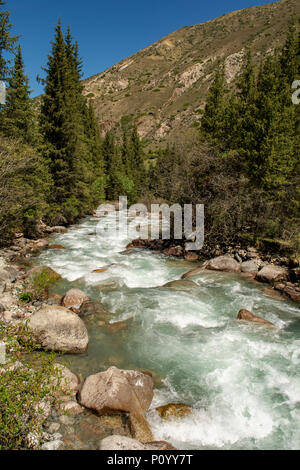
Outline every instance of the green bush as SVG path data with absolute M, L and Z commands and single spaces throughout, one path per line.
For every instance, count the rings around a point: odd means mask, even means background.
M 0 389 L 0 450 L 19 450 L 28 448 L 29 444 L 27 436 L 31 432 L 37 439 L 37 447 L 38 449 L 42 431 L 42 427 L 45 420 L 44 409 L 45 404 L 51 406 L 57 401 L 59 396 L 63 394 L 63 390 L 60 384 L 62 376 L 60 370 L 55 367 L 54 353 L 36 352 L 39 347 L 34 340 L 28 328 L 24 325 L 12 327 L 0 323 L 0 341 L 4 341 L 6 345 L 7 361 L 1 372 Z
M 30 292 L 25 292 L 27 291 L 23 292 L 19 297 L 19 300 L 26 303 L 30 302 L 33 298 L 33 294 Z

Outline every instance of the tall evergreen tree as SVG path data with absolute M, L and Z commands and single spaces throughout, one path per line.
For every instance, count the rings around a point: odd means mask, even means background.
M 280 62 L 282 71 L 287 80 L 290 85 L 296 80 L 299 73 L 300 56 L 299 47 L 299 32 L 297 33 L 294 23 L 292 23 L 289 28 L 286 41 L 284 47 L 282 51 L 281 58 Z
M 81 63 L 78 57 L 78 45 L 73 43 L 69 28 L 65 39 L 59 22 L 55 29 L 56 33 L 51 53 L 48 57 L 48 62 L 46 70 L 45 93 L 42 98 L 41 115 L 40 123 L 45 145 L 45 157 L 49 159 L 51 171 L 56 189 L 55 194 L 55 202 L 59 204 L 64 216 L 71 220 L 83 214 L 91 209 L 95 201 L 94 187 L 95 177 L 95 157 L 93 153 L 96 147 L 100 151 L 95 129 L 91 130 L 95 123 L 91 124 L 91 112 L 87 108 L 86 101 L 82 94 L 81 73 Z
M 20 138 L 28 143 L 33 143 L 34 137 L 34 118 L 32 106 L 29 96 L 30 91 L 28 78 L 25 74 L 20 44 L 19 46 L 15 58 L 14 66 L 11 73 L 11 76 L 8 80 L 7 98 L 3 113 L 2 129 L 4 134 L 8 136 Z
M 223 62 L 219 62 L 215 75 L 213 82 L 209 90 L 207 102 L 205 108 L 204 114 L 202 118 L 201 125 L 202 130 L 206 136 L 209 136 L 214 139 L 218 139 L 222 138 L 223 134 L 223 130 L 225 113 L 225 83 L 226 85 L 224 64 Z
M 106 177 L 104 164 L 104 160 L 102 152 L 102 146 L 99 133 L 99 128 L 95 118 L 94 110 L 91 102 L 89 102 L 88 106 L 85 106 L 84 120 L 85 132 L 88 144 L 92 159 L 93 173 L 94 173 L 92 189 L 93 201 L 93 205 L 97 204 L 105 199 Z
M 0 80 L 5 80 L 9 71 L 9 64 L 7 60 L 4 55 L 5 51 L 10 53 L 14 52 L 14 47 L 17 37 L 11 35 L 10 31 L 11 31 L 12 26 L 10 22 L 10 14 L 8 11 L 4 11 L 1 7 L 7 4 L 4 0 L 0 0 Z
M 4 0 L 0 0 L 0 83 L 3 94 L 5 98 L 5 87 L 7 79 L 9 75 L 10 69 L 10 63 L 7 58 L 7 54 L 12 54 L 15 50 L 15 43 L 18 38 L 11 35 L 11 30 L 12 26 L 10 22 L 10 13 L 4 10 L 3 8 L 6 3 Z M 3 100 L 1 100 L 0 105 L 0 133 L 2 128 L 4 116 L 3 115 L 3 109 L 5 108 L 5 104 L 2 103 Z
M 106 196 L 108 200 L 115 200 L 119 198 L 119 196 L 123 195 L 123 184 L 122 179 L 124 176 L 124 168 L 122 162 L 122 158 L 115 143 L 115 137 L 112 131 L 108 131 L 104 139 L 102 149 L 105 166 L 107 177 Z
M 130 140 L 131 153 L 130 157 L 131 171 L 131 176 L 133 180 L 135 187 L 136 196 L 139 197 L 143 193 L 145 182 L 145 174 L 146 176 L 144 161 L 144 154 L 141 140 L 138 134 L 136 125 L 134 126 L 131 133 Z

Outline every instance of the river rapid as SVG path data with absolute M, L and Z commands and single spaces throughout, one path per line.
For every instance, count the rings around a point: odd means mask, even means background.
M 64 293 L 68 287 L 80 287 L 93 301 L 100 301 L 112 315 L 111 323 L 127 321 L 126 328 L 113 330 L 96 323 L 87 324 L 90 341 L 86 354 L 66 357 L 71 369 L 84 377 L 104 370 L 113 365 L 125 369 L 147 369 L 153 372 L 157 382 L 154 399 L 147 417 L 156 440 L 167 440 L 180 449 L 300 449 L 300 313 L 297 304 L 272 298 L 263 291 L 263 287 L 234 274 L 204 271 L 190 279 L 195 284 L 183 282 L 173 286 L 163 287 L 167 283 L 178 279 L 196 264 L 140 249 L 126 250 L 126 245 L 137 235 L 130 230 L 117 234 L 114 229 L 117 213 L 111 213 L 99 219 L 90 217 L 71 227 L 66 234 L 56 235 L 51 241 L 64 245 L 65 250 L 44 250 L 36 260 L 38 264 L 50 266 L 64 277 L 57 289 Z M 154 407 L 168 403 L 185 403 L 192 407 L 192 413 L 183 418 L 166 421 L 160 418 Z M 274 323 L 276 329 L 237 321 L 237 314 L 242 307 Z M 99 274 L 92 271 L 109 266 L 108 270 Z M 126 215 L 123 221 L 124 227 L 129 219 Z

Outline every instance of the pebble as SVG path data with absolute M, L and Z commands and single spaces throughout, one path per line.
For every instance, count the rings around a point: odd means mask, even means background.
M 63 448 L 63 442 L 60 440 L 55 440 L 47 442 L 46 442 L 41 446 L 41 450 L 59 450 Z
M 52 423 L 48 426 L 48 432 L 51 434 L 56 433 L 60 428 L 60 423 L 54 422 Z
M 60 423 L 66 426 L 71 426 L 73 425 L 75 421 L 74 418 L 73 418 L 65 415 L 61 415 L 59 418 Z

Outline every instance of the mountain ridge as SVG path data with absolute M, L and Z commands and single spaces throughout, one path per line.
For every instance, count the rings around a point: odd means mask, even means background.
M 209 21 L 191 26 L 184 26 L 107 69 L 84 80 L 84 94 L 92 102 L 102 135 L 112 128 L 120 136 L 122 127 L 130 123 L 136 124 L 140 135 L 150 147 L 158 147 L 170 142 L 193 136 L 197 130 L 205 104 L 205 98 L 219 58 L 225 60 L 226 76 L 229 89 L 233 85 L 234 79 L 239 72 L 246 49 L 252 44 L 254 61 L 258 64 L 262 57 L 272 53 L 284 43 L 288 26 L 291 20 L 300 18 L 300 3 L 295 0 L 283 0 L 267 5 L 234 11 Z

